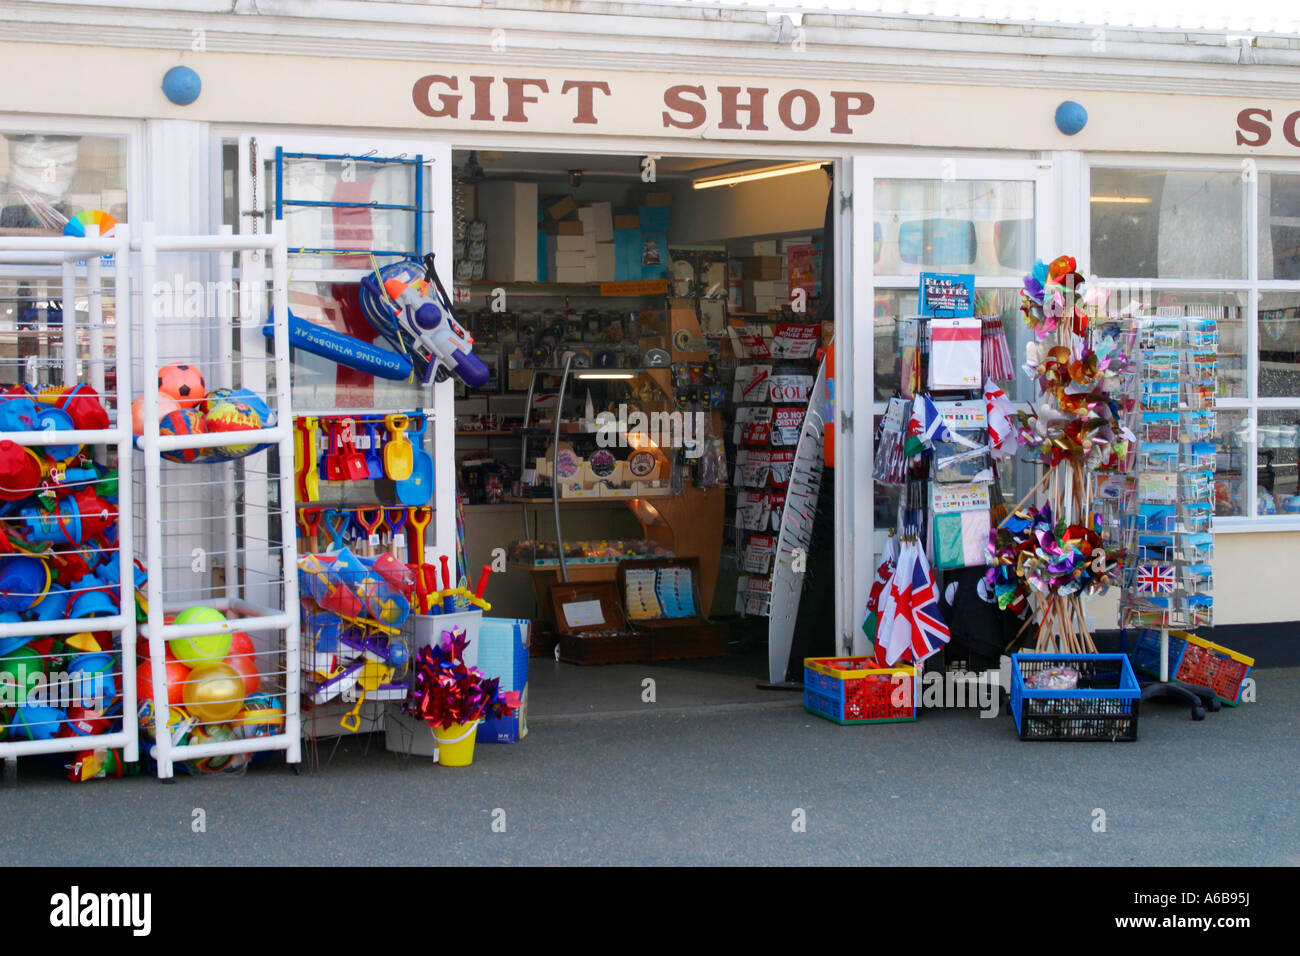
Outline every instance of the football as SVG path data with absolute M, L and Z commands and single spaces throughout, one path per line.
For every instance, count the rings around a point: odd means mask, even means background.
M 160 368 L 158 376 L 158 392 L 172 399 L 183 407 L 190 407 L 202 403 L 206 397 L 206 387 L 203 375 L 196 365 L 185 364 L 171 364 Z

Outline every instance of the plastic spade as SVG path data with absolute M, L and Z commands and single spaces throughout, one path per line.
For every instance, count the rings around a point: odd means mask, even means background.
M 415 506 L 428 504 L 432 496 L 433 486 L 433 461 L 424 446 L 424 436 L 427 426 L 427 419 L 422 415 L 420 426 L 414 433 L 415 438 L 411 473 L 407 479 L 397 481 L 395 489 L 399 500 L 404 504 Z
M 318 419 L 311 417 L 304 420 L 304 452 L 306 460 L 303 477 L 303 489 L 306 501 L 315 501 L 320 499 L 319 486 L 320 477 L 317 466 L 318 447 L 317 434 Z
M 396 556 L 400 547 L 405 545 L 405 540 L 399 543 L 398 536 L 404 533 L 406 528 L 406 518 L 407 512 L 405 508 L 384 508 L 384 514 L 385 522 L 390 531 L 389 551 Z
M 342 454 L 341 435 L 341 428 L 337 423 L 331 422 L 329 426 L 329 449 L 325 457 L 326 467 L 326 480 L 334 482 L 345 481 L 347 476 Z
M 380 452 L 379 426 L 375 423 L 366 423 L 364 427 L 369 441 L 369 447 L 365 454 L 368 475 L 369 479 L 379 479 L 385 477 L 384 467 Z
M 367 480 L 369 476 L 367 463 L 364 455 L 356 449 L 354 442 L 355 422 L 351 419 L 346 419 L 343 424 L 343 463 L 346 479 L 352 481 Z
M 301 522 L 310 541 L 310 547 L 313 552 L 319 550 L 319 534 L 323 511 L 321 507 L 303 508 L 300 514 Z
M 331 549 L 337 552 L 341 550 L 346 546 L 344 537 L 351 515 L 345 511 L 330 509 L 324 512 L 324 523 L 331 540 Z
M 373 556 L 375 552 L 375 545 L 371 538 L 378 535 L 380 527 L 384 524 L 384 510 L 381 506 L 376 508 L 358 508 L 356 512 L 356 519 L 365 533 L 365 556 Z
M 389 438 L 384 447 L 383 454 L 384 469 L 388 478 L 396 482 L 401 482 L 411 477 L 413 466 L 413 449 L 405 434 L 405 430 L 409 422 L 408 416 L 400 414 L 386 416 L 385 423 L 389 432 Z
M 425 531 L 432 519 L 432 509 L 425 507 L 411 509 L 407 519 L 407 525 L 411 530 L 410 550 L 409 554 L 414 564 L 423 564 L 425 536 Z

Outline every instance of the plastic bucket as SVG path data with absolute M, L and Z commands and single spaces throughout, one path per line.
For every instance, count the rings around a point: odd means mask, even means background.
M 443 766 L 467 766 L 472 764 L 478 721 L 473 721 L 467 724 L 455 724 L 445 728 L 434 726 L 432 732 L 438 748 L 438 763 Z

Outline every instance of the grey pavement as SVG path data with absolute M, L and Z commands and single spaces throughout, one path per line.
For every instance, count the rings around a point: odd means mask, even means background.
M 559 668 L 535 660 L 531 693 L 536 709 L 529 736 L 519 745 L 479 745 L 473 766 L 455 770 L 415 757 L 404 769 L 378 737 L 345 741 L 327 768 L 297 776 L 276 757 L 239 776 L 180 777 L 170 785 L 145 777 L 70 785 L 38 762 L 23 760 L 18 787 L 0 790 L 4 819 L 22 824 L 0 828 L 0 866 L 18 863 L 89 865 L 400 864 L 775 864 L 1210 865 L 1300 864 L 1295 775 L 1300 759 L 1300 669 L 1257 670 L 1258 701 L 1193 722 L 1182 706 L 1145 705 L 1137 743 L 1021 743 L 1008 716 L 981 720 L 974 711 L 928 711 L 915 723 L 842 727 L 805 713 L 796 694 L 754 691 L 752 677 L 699 667 Z M 586 687 L 579 706 L 563 706 L 554 690 Z M 655 677 L 657 703 L 640 702 L 640 678 Z M 191 832 L 194 809 L 206 812 L 206 833 Z M 1096 809 L 1105 811 L 1106 831 L 1093 832 Z M 493 832 L 494 811 L 504 811 L 505 832 Z M 791 829 L 799 810 L 806 817 L 806 833 Z

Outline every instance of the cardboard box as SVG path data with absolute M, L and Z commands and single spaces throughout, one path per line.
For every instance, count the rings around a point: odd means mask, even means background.
M 585 281 L 590 282 L 597 282 L 601 281 L 598 259 L 594 256 L 584 258 L 584 263 Z
M 777 280 L 781 278 L 783 273 L 783 256 L 751 256 L 740 258 L 742 278 L 748 280 Z
M 478 727 L 476 740 L 480 743 L 515 743 L 527 735 L 528 674 L 530 650 L 530 621 L 522 619 L 485 618 L 480 629 L 479 667 L 486 677 L 500 679 L 499 690 L 513 703 L 518 701 L 516 714 L 499 720 L 484 720 Z
M 585 251 L 586 245 L 583 235 L 548 235 L 547 240 L 548 250 L 559 252 L 576 252 L 581 253 Z
M 658 190 L 654 191 L 644 191 L 639 194 L 639 204 L 644 206 L 653 207 L 667 207 L 672 205 L 672 193 L 668 191 Z
M 622 214 L 613 216 L 613 230 L 634 230 L 639 231 L 640 227 L 640 220 L 638 215 L 634 214 Z
M 752 243 L 752 256 L 774 256 L 778 254 L 778 243 L 774 238 L 769 240 L 757 240 Z
M 557 222 L 564 219 L 573 213 L 578 207 L 573 197 L 568 195 L 558 198 L 548 197 L 545 201 L 545 213 L 548 218 Z
M 583 224 L 585 233 L 593 235 L 596 242 L 610 242 L 613 238 L 613 226 L 612 204 L 608 202 L 596 202 L 583 207 L 578 210 L 580 220 Z
M 583 283 L 587 281 L 585 268 L 582 265 L 577 267 L 557 267 L 555 281 L 559 283 Z
M 438 752 L 436 741 L 430 728 L 424 721 L 402 712 L 399 705 L 390 705 L 384 715 L 385 749 L 391 752 L 427 757 L 437 758 Z
M 478 217 L 486 223 L 487 235 L 485 276 L 492 281 L 534 281 L 538 278 L 537 184 L 529 183 L 487 181 L 477 184 Z
M 584 223 L 579 220 L 567 220 L 559 222 L 547 220 L 545 224 L 545 230 L 548 235 L 570 237 L 580 237 L 584 235 Z
M 597 281 L 604 282 L 616 281 L 617 271 L 616 247 L 614 242 L 600 242 L 596 243 Z

